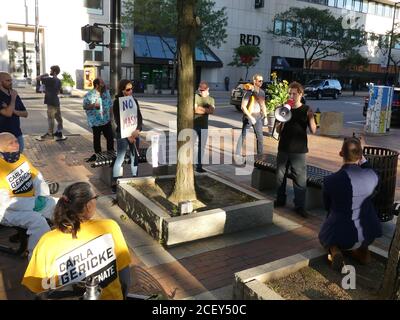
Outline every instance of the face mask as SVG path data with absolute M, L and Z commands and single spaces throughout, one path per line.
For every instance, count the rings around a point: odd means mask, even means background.
M 0 152 L 0 153 L 3 157 L 5 161 L 10 163 L 14 163 L 18 161 L 20 157 L 20 152 L 18 151 L 16 152 Z

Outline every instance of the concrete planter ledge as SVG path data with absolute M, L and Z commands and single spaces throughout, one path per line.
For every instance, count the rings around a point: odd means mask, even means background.
M 278 260 L 262 265 L 239 272 L 234 274 L 233 295 L 233 299 L 244 300 L 283 300 L 285 299 L 268 286 L 266 282 L 282 278 L 294 273 L 318 260 L 326 258 L 326 250 L 320 248 L 313 249 Z M 387 252 L 374 246 L 370 246 L 369 249 L 372 255 L 376 258 L 382 261 L 387 261 Z
M 209 177 L 252 197 L 257 200 L 251 202 L 224 207 L 176 217 L 171 217 L 167 211 L 149 199 L 129 184 L 131 182 L 136 180 L 154 182 L 156 178 L 150 177 L 127 179 L 118 179 L 117 202 L 121 209 L 136 223 L 140 226 L 155 239 L 159 241 L 167 247 L 187 242 L 224 234 L 239 231 L 272 223 L 273 207 L 273 203 L 262 196 L 209 173 L 203 173 Z M 157 179 L 168 179 L 176 177 L 172 175 L 157 177 Z

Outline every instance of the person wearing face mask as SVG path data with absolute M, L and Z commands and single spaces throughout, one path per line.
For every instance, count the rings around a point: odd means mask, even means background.
M 103 134 L 107 142 L 107 151 L 114 151 L 114 142 L 111 122 L 112 120 L 112 102 L 110 94 L 105 85 L 104 81 L 100 78 L 96 78 L 93 82 L 94 89 L 90 90 L 85 96 L 83 102 L 83 107 L 86 112 L 88 124 L 92 129 L 93 133 L 93 145 L 95 153 L 99 153 L 102 151 L 101 146 L 101 134 Z M 95 154 L 87 161 L 93 161 L 97 158 Z
M 12 89 L 12 79 L 9 73 L 4 72 L 0 72 L 0 132 L 8 132 L 16 136 L 18 140 L 19 146 L 19 151 L 23 153 L 24 145 L 24 141 L 22 133 L 20 126 L 20 117 L 28 118 L 28 113 L 21 99 L 16 91 Z
M 99 298 L 103 300 L 120 300 L 125 297 L 130 286 L 130 266 L 131 260 L 129 250 L 119 226 L 113 219 L 95 219 L 97 197 L 87 182 L 78 182 L 68 186 L 58 201 L 54 211 L 54 229 L 43 235 L 36 247 L 21 283 L 36 294 L 63 286 L 67 286 L 84 280 L 88 277 L 97 278 L 102 289 Z
M 113 180 L 111 188 L 114 193 L 116 190 L 116 182 L 119 177 L 127 149 L 129 149 L 129 153 L 131 161 L 131 170 L 132 176 L 138 176 L 138 163 L 139 157 L 138 153 L 139 147 L 139 135 L 142 130 L 143 120 L 138 101 L 134 97 L 137 107 L 137 125 L 136 130 L 134 130 L 128 138 L 121 138 L 120 108 L 119 99 L 121 97 L 128 96 L 132 96 L 133 86 L 132 81 L 123 78 L 119 83 L 118 88 L 118 93 L 115 98 L 113 105 L 113 115 L 116 126 L 117 148 L 117 156 L 113 168 Z
M 215 110 L 215 100 L 209 94 L 209 87 L 207 82 L 201 81 L 198 88 L 198 92 L 195 94 L 194 117 L 194 130 L 196 131 L 198 138 L 198 151 L 197 156 L 196 171 L 200 173 L 205 172 L 202 166 L 202 159 L 204 152 L 205 146 L 207 141 L 208 129 L 208 120 L 209 114 L 213 114 Z
M 56 202 L 56 199 L 50 196 L 49 188 L 42 175 L 19 150 L 19 146 L 17 138 L 13 135 L 9 133 L 0 133 L 0 224 L 7 226 L 13 226 L 25 228 L 29 236 L 27 249 L 30 255 L 41 236 L 50 229 L 46 219 L 52 219 L 52 212 Z

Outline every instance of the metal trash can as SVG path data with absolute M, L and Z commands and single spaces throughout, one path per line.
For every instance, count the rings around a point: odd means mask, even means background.
M 363 153 L 365 157 L 369 162 L 374 170 L 378 173 L 379 177 L 378 192 L 373 200 L 380 219 L 383 222 L 389 221 L 393 219 L 393 206 L 395 193 L 398 158 L 399 154 L 398 152 L 390 149 L 370 146 L 364 146 Z

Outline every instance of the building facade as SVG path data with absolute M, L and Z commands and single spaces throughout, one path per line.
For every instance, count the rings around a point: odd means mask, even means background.
M 295 22 L 274 19 L 275 15 L 292 7 L 313 7 L 330 10 L 335 17 L 344 16 L 351 23 L 355 21 L 368 33 L 382 36 L 392 28 L 393 14 L 395 14 L 395 23 L 399 22 L 399 8 L 394 11 L 394 1 L 377 0 L 373 1 L 365 0 L 215 0 L 217 9 L 225 6 L 228 20 L 226 41 L 218 48 L 214 47 L 202 49 L 196 48 L 196 66 L 197 80 L 203 79 L 209 82 L 213 90 L 225 90 L 227 80 L 231 89 L 240 78 L 245 79 L 246 68 L 233 67 L 228 65 L 232 60 L 234 49 L 243 44 L 257 45 L 262 51 L 259 62 L 249 70 L 249 77 L 255 73 L 261 73 L 267 80 L 272 71 L 277 71 L 280 77 L 290 80 L 304 80 L 304 61 L 303 50 L 279 43 L 279 39 L 295 30 Z M 109 75 L 109 49 L 100 46 L 91 51 L 87 44 L 81 40 L 81 27 L 87 24 L 100 23 L 105 24 L 109 23 L 110 0 L 76 0 L 67 2 L 59 0 L 13 0 L 8 9 L 0 10 L 0 69 L 11 72 L 15 78 L 36 78 L 35 21 L 35 1 L 39 7 L 40 73 L 48 71 L 51 65 L 58 64 L 63 72 L 68 72 L 76 81 L 77 88 L 84 88 L 85 66 L 92 66 L 108 83 Z M 137 81 L 142 86 L 152 85 L 161 89 L 169 89 L 173 84 L 173 55 L 166 49 L 165 40 L 173 45 L 174 39 L 160 39 L 153 35 L 139 34 L 134 36 L 131 30 L 123 30 L 122 76 Z M 376 47 L 376 43 L 368 41 L 367 45 L 358 50 L 362 55 L 369 58 L 369 67 L 343 71 L 338 63 L 341 57 L 337 56 L 326 58 L 316 63 L 312 69 L 312 77 L 338 77 L 344 85 L 356 77 L 361 82 L 376 82 L 384 79 L 387 58 Z M 400 46 L 396 45 L 392 51 L 392 56 L 400 59 Z M 109 43 L 109 29 L 104 27 L 104 43 Z M 390 68 L 392 81 L 395 82 L 394 69 Z M 278 36 L 274 37 L 271 30 Z
M 343 25 L 344 28 L 355 26 L 359 26 L 369 34 L 384 36 L 392 27 L 395 1 L 341 0 L 251 0 L 244 1 L 235 0 L 216 0 L 217 7 L 226 7 L 228 16 L 227 41 L 219 48 L 212 48 L 216 55 L 222 60 L 224 67 L 219 70 L 215 69 L 204 72 L 202 76 L 212 82 L 219 88 L 223 87 L 225 77 L 228 76 L 231 80 L 231 88 L 240 78 L 244 78 L 245 72 L 244 68 L 231 67 L 227 65 L 232 59 L 233 49 L 242 44 L 257 44 L 263 52 L 256 66 L 252 68 L 249 74 L 262 73 L 267 80 L 272 71 L 276 71 L 280 77 L 290 80 L 304 80 L 304 55 L 303 50 L 279 43 L 279 39 L 285 36 L 287 32 L 293 31 L 293 22 L 287 21 L 278 21 L 274 19 L 275 15 L 285 11 L 292 7 L 297 7 L 301 8 L 309 6 L 322 10 L 327 9 L 336 17 L 343 16 L 349 25 Z M 352 79 L 357 79 L 360 83 L 369 82 L 382 82 L 385 77 L 387 57 L 378 50 L 376 42 L 367 41 L 367 45 L 359 48 L 359 52 L 370 60 L 368 67 L 350 71 L 341 69 L 339 62 L 341 57 L 337 56 L 325 58 L 314 65 L 310 77 L 326 77 L 339 78 L 344 85 L 348 85 Z M 390 54 L 395 60 L 400 61 L 400 47 L 397 43 Z M 389 67 L 391 82 L 397 82 L 394 73 L 394 67 Z M 400 9 L 397 5 L 396 10 L 395 23 L 400 22 Z M 274 37 L 268 30 L 272 30 L 281 37 Z M 260 7 L 256 8 L 257 3 Z

